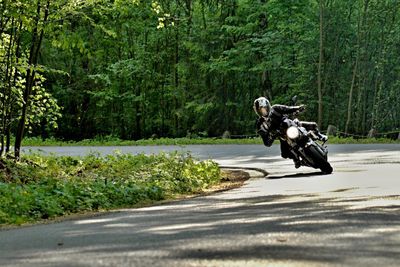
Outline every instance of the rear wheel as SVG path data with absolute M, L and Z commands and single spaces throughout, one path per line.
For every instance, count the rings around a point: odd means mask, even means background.
M 314 163 L 314 167 L 322 169 L 320 170 L 326 174 L 329 174 L 333 172 L 333 169 L 329 162 L 328 162 L 326 157 L 322 154 L 320 150 L 314 146 L 309 146 L 306 151 L 307 155 L 311 158 Z

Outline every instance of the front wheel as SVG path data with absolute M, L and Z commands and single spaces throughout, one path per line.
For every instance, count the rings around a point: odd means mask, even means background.
M 326 174 L 329 174 L 333 172 L 333 169 L 329 162 L 328 162 L 326 157 L 314 146 L 309 146 L 306 150 L 306 154 L 311 158 L 314 163 L 314 167 L 317 168 L 321 169 L 322 172 Z

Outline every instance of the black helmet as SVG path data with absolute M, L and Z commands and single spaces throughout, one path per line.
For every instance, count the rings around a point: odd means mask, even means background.
M 270 113 L 271 107 L 270 103 L 267 98 L 263 97 L 258 97 L 254 102 L 253 108 L 257 115 L 261 117 L 263 116 L 267 116 Z

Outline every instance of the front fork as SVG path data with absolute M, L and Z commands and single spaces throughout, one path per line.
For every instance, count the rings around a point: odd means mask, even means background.
M 313 167 L 314 163 L 313 159 L 310 159 L 306 154 L 304 150 L 304 148 L 308 148 L 310 146 L 314 146 L 323 155 L 326 160 L 328 152 L 327 147 L 323 144 L 321 145 L 310 138 L 309 138 L 304 147 L 300 146 L 297 143 L 297 148 L 293 147 L 290 151 L 296 159 L 302 162 L 302 165 Z

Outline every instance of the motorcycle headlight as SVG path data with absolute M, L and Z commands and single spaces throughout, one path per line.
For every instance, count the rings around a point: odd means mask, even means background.
M 298 138 L 300 134 L 298 128 L 293 126 L 292 126 L 288 128 L 286 133 L 287 135 L 290 139 L 294 139 Z

